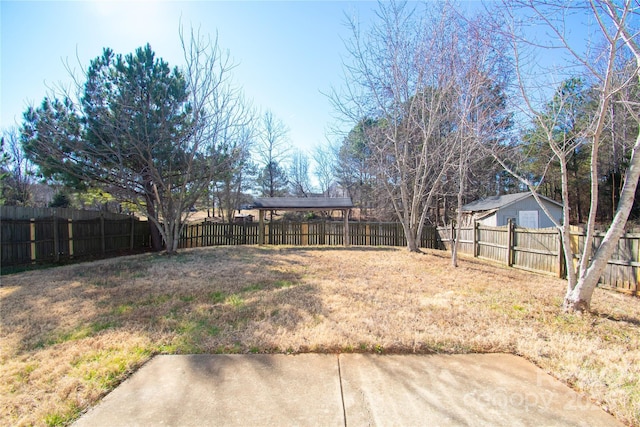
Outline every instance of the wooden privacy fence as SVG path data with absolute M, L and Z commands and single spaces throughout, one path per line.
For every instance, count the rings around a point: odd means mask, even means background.
M 343 222 L 275 222 L 265 224 L 265 244 L 280 245 L 329 245 L 334 246 L 344 245 Z M 250 223 L 228 224 L 207 222 L 186 225 L 181 235 L 179 247 L 184 248 L 218 245 L 258 244 L 258 223 Z M 353 223 L 349 223 L 349 244 L 364 246 L 406 246 L 406 240 L 402 226 L 398 223 Z M 425 227 L 422 234 L 421 247 L 434 248 L 438 247 L 437 241 L 438 237 L 434 228 Z
M 55 216 L 47 218 L 19 219 L 3 219 L 0 223 L 1 267 L 26 265 L 36 263 L 57 262 L 63 260 L 91 256 L 101 256 L 111 253 L 130 250 L 136 250 L 149 247 L 149 224 L 145 221 L 140 221 L 132 217 L 120 217 L 116 219 L 108 219 L 103 216 L 91 219 L 74 220 Z
M 640 234 L 636 233 L 626 233 L 620 238 L 600 280 L 600 284 L 627 293 L 639 295 L 639 288 L 638 283 L 640 279 L 640 254 L 639 250 L 640 244 Z M 571 238 L 571 242 L 574 254 L 574 266 L 578 266 L 579 256 L 584 246 L 585 236 L 584 232 L 572 232 Z M 594 252 L 600 245 L 606 233 L 596 233 L 594 237 L 592 247 Z
M 149 223 L 131 217 L 117 216 L 109 218 L 102 216 L 91 219 L 69 219 L 56 216 L 27 219 L 3 217 L 0 226 L 0 258 L 2 267 L 43 263 L 90 256 L 102 256 L 123 251 L 146 249 L 150 248 Z M 459 251 L 476 257 L 495 261 L 517 268 L 565 277 L 566 270 L 559 232 L 555 229 L 526 229 L 513 226 L 493 227 L 477 224 L 460 229 Z M 344 244 L 343 222 L 278 222 L 265 224 L 265 240 L 268 245 L 323 245 L 340 246 Z M 259 243 L 258 223 L 244 223 L 228 224 L 208 222 L 185 225 L 179 241 L 179 248 L 223 245 L 255 245 Z M 620 239 L 600 281 L 601 285 L 637 295 L 640 276 L 640 234 L 627 233 Z M 407 246 L 406 238 L 401 223 L 354 222 L 349 225 L 349 244 L 355 246 Z M 419 245 L 424 248 L 449 250 L 455 231 L 452 227 L 424 227 Z M 572 248 L 575 254 L 574 269 L 584 245 L 584 234 L 576 230 L 571 236 Z M 597 249 L 604 237 L 603 233 L 594 235 L 593 250 Z
M 485 226 L 478 223 L 471 227 L 464 227 L 460 230 L 459 241 L 459 252 L 469 254 L 475 257 L 496 261 L 508 266 L 535 272 L 552 274 L 562 278 L 566 277 L 566 266 L 559 232 L 556 228 L 538 229 L 517 228 L 511 222 L 508 226 L 497 227 Z M 640 234 L 627 233 L 620 240 L 600 280 L 600 285 L 633 294 L 638 294 L 638 288 L 640 261 Z M 583 251 L 585 237 L 582 231 L 571 232 L 572 247 L 574 254 L 574 269 L 579 261 L 579 254 Z M 452 239 L 455 234 L 455 229 L 451 227 L 438 227 L 437 232 L 443 249 L 450 250 Z M 593 252 L 598 248 L 605 233 L 597 233 L 593 242 Z

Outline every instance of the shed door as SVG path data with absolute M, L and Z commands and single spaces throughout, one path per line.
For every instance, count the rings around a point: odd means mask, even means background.
M 519 211 L 518 222 L 518 226 L 526 228 L 538 228 L 538 213 L 537 209 L 532 211 Z

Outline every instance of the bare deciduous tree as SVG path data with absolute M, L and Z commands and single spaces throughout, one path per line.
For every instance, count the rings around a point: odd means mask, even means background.
M 367 133 L 373 122 L 369 120 L 363 120 L 354 127 L 343 139 L 342 144 L 333 147 L 335 162 L 333 166 L 333 171 L 336 181 L 343 193 L 349 196 L 359 212 L 360 217 L 366 217 L 375 211 L 376 216 L 380 217 L 382 212 L 391 204 L 386 202 L 389 197 L 385 194 L 381 201 L 375 199 L 375 164 L 370 146 L 370 142 Z M 385 193 L 383 188 L 380 192 Z
M 512 23 L 511 39 L 519 77 L 522 100 L 532 120 L 544 130 L 545 138 L 554 160 L 560 163 L 562 195 L 564 207 L 562 223 L 554 223 L 561 233 L 568 277 L 564 305 L 566 311 L 588 312 L 594 290 L 624 230 L 634 200 L 640 169 L 640 126 L 636 127 L 635 143 L 627 164 L 617 210 L 598 249 L 592 254 L 598 204 L 598 188 L 600 177 L 598 161 L 604 140 L 603 134 L 610 117 L 611 106 L 614 102 L 640 125 L 637 99 L 623 97 L 625 93 L 636 93 L 627 89 L 640 83 L 640 50 L 637 32 L 639 9 L 637 2 L 626 0 L 583 1 L 554 3 L 532 0 L 519 2 L 516 10 L 511 2 L 505 2 L 503 9 Z M 597 107 L 581 134 L 569 136 L 561 131 L 567 98 L 560 91 L 551 107 L 544 110 L 535 102 L 531 82 L 525 76 L 531 67 L 525 54 L 527 43 L 530 48 L 531 42 L 517 31 L 525 24 L 534 25 L 550 36 L 548 40 L 535 40 L 535 49 L 562 51 L 569 57 L 567 70 L 546 70 L 547 77 L 559 73 L 564 76 L 579 73 L 592 81 Z M 570 235 L 568 161 L 571 153 L 577 146 L 590 151 L 591 198 L 586 226 L 585 246 L 579 256 L 578 265 L 574 269 L 574 254 Z M 569 37 L 569 19 L 591 19 L 596 29 L 587 35 L 589 40 L 577 40 Z M 500 156 L 496 156 L 503 166 L 530 188 L 540 205 L 544 209 L 536 191 L 541 182 L 533 182 L 519 172 L 517 165 Z M 623 74 L 620 62 L 623 57 L 634 59 L 633 73 Z
M 454 129 L 450 136 L 450 141 L 455 147 L 451 176 L 455 177 L 457 192 L 456 237 L 451 246 L 452 266 L 458 267 L 457 255 L 463 222 L 463 212 L 464 198 L 468 193 L 468 184 L 472 174 L 477 168 L 486 166 L 487 155 L 482 146 L 494 146 L 504 143 L 505 135 L 511 125 L 510 116 L 506 110 L 506 97 L 504 90 L 511 76 L 509 64 L 501 53 L 504 41 L 488 30 L 490 27 L 487 15 L 479 14 L 470 19 L 460 19 L 455 22 L 459 30 L 455 31 L 452 77 L 456 81 L 451 99 L 452 122 Z
M 334 178 L 333 167 L 335 163 L 334 152 L 331 148 L 324 147 L 319 145 L 320 146 L 316 146 L 312 154 L 313 165 L 314 174 L 318 181 L 320 187 L 320 191 L 324 196 L 329 197 L 330 188 L 334 182 Z
M 247 121 L 241 120 L 251 118 L 251 113 L 239 107 L 240 111 L 233 121 L 234 125 L 229 127 L 229 133 L 224 136 L 222 146 L 220 147 L 214 175 L 214 192 L 220 208 L 223 219 L 228 222 L 232 222 L 234 217 L 234 210 L 239 208 L 245 196 L 245 192 L 249 191 L 255 178 L 255 166 L 251 160 L 251 155 L 250 151 L 252 142 L 253 132 L 252 120 Z
M 2 144 L 0 144 L 5 161 L 0 170 L 0 175 L 3 175 L 2 186 L 0 190 L 0 198 L 5 205 L 25 206 L 29 205 L 31 197 L 30 188 L 34 181 L 34 170 L 33 165 L 26 157 L 21 147 L 18 128 L 11 127 L 3 131 L 2 136 Z
M 353 35 L 347 44 L 351 62 L 345 64 L 345 90 L 341 93 L 334 91 L 332 99 L 335 108 L 354 123 L 359 123 L 366 119 L 373 119 L 375 125 L 367 128 L 364 133 L 377 165 L 379 180 L 385 188 L 397 217 L 403 225 L 409 251 L 418 251 L 421 233 L 429 207 L 437 191 L 442 175 L 449 167 L 450 151 L 444 142 L 444 102 L 451 87 L 447 57 L 451 52 L 447 45 L 452 37 L 448 27 L 448 16 L 437 5 L 425 4 L 411 8 L 405 3 L 379 3 L 378 20 L 363 34 L 354 18 L 347 23 Z
M 287 179 L 282 164 L 289 154 L 290 148 L 288 144 L 289 140 L 288 138 L 289 130 L 283 121 L 273 115 L 272 111 L 266 111 L 263 116 L 262 125 L 258 134 L 258 141 L 256 149 L 261 168 L 261 173 L 259 177 L 259 185 L 262 195 L 270 197 L 275 197 L 280 195 L 287 184 Z
M 470 155 L 474 151 L 471 145 L 487 137 L 489 121 L 496 118 L 488 113 L 488 94 L 498 85 L 495 61 L 499 56 L 490 34 L 482 34 L 482 29 L 475 29 L 474 39 L 464 33 L 473 27 L 449 4 L 424 2 L 416 5 L 397 2 L 379 4 L 378 19 L 364 35 L 354 20 L 348 22 L 353 35 L 347 46 L 352 61 L 345 65 L 345 90 L 341 93 L 334 92 L 332 98 L 337 109 L 354 123 L 370 123 L 362 129 L 376 165 L 377 182 L 383 186 L 404 229 L 409 250 L 417 251 L 424 224 L 443 183 L 455 168 L 459 172 L 460 194 L 464 193 L 467 170 L 471 164 Z
M 296 150 L 291 157 L 291 163 L 289 169 L 289 178 L 290 192 L 293 196 L 302 197 L 309 197 L 312 190 L 311 187 L 309 172 L 309 159 L 305 153 L 299 150 Z

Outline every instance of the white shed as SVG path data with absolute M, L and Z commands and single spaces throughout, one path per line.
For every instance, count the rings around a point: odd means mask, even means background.
M 510 218 L 517 226 L 527 228 L 543 228 L 554 227 L 553 223 L 536 201 L 531 192 L 520 193 L 489 197 L 472 202 L 462 207 L 465 222 L 470 222 L 474 219 L 481 224 L 491 226 L 505 226 Z M 541 202 L 544 203 L 547 209 L 558 222 L 562 222 L 562 204 L 540 195 Z

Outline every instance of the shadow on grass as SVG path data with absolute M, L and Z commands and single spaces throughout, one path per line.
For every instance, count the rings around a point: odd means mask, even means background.
M 257 247 L 185 249 L 175 256 L 145 254 L 33 271 L 3 277 L 0 289 L 0 306 L 2 310 L 2 329 L 0 333 L 5 358 L 15 361 L 15 374 L 7 371 L 0 376 L 1 382 L 10 382 L 18 395 L 35 393 L 38 385 L 27 380 L 35 368 L 37 377 L 46 377 L 55 389 L 63 388 L 64 378 L 53 375 L 58 367 L 80 379 L 79 390 L 101 390 L 98 397 L 114 388 L 153 354 L 234 353 L 286 353 L 292 350 L 269 342 L 270 330 L 286 335 L 325 310 L 315 288 L 303 282 L 304 268 L 294 261 Z M 93 397 L 71 394 L 68 402 L 59 396 L 51 396 L 60 410 L 44 415 L 44 419 L 74 419 L 85 405 L 95 403 Z M 47 368 L 38 361 L 49 357 Z M 32 421 L 37 425 L 46 421 L 39 418 Z M 26 415 L 20 412 L 15 419 L 22 418 Z M 50 407 L 53 402 L 41 402 Z
M 591 314 L 601 319 L 617 322 L 624 322 L 634 326 L 639 327 L 640 325 L 640 319 L 623 314 L 617 314 L 613 315 L 597 310 L 592 310 Z
M 5 289 L 2 298 L 4 333 L 19 335 L 20 346 L 13 351 L 18 354 L 46 348 L 54 345 L 96 336 L 106 330 L 114 329 L 141 332 L 159 344 L 156 351 L 175 352 L 239 352 L 258 351 L 242 342 L 249 334 L 246 329 L 259 322 L 274 322 L 279 328 L 292 329 L 301 319 L 318 314 L 323 310 L 320 300 L 314 297 L 314 289 L 301 283 L 303 272 L 294 261 L 276 260 L 272 251 L 253 247 L 236 248 L 213 248 L 186 250 L 173 257 L 150 254 L 29 272 L 24 278 L 19 275 L 3 278 Z M 284 253 L 297 252 L 286 248 Z

